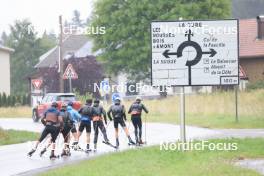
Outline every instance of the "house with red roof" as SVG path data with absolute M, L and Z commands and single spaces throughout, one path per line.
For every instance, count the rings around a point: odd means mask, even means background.
M 240 64 L 247 77 L 249 82 L 252 83 L 259 81 L 264 81 L 264 16 L 258 16 L 257 18 L 253 19 L 243 19 L 239 20 L 239 32 L 240 38 L 239 36 L 240 56 Z

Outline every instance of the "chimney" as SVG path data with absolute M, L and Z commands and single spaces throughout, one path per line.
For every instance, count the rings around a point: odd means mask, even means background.
M 258 39 L 264 39 L 264 15 L 259 15 L 261 16 L 257 16 L 257 20 L 258 30 Z

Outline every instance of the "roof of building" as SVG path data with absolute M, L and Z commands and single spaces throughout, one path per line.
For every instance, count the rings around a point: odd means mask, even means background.
M 242 19 L 248 19 L 253 18 L 261 14 L 264 14 L 264 1 L 262 0 L 232 0 L 232 16 L 233 18 Z
M 85 57 L 89 55 L 92 55 L 92 43 L 88 38 L 87 36 L 83 35 L 70 35 L 72 36 L 68 36 L 63 42 L 63 46 L 62 48 L 63 54 L 63 58 L 66 59 L 73 57 L 82 58 L 80 57 Z M 60 47 L 56 46 L 41 56 L 40 55 L 39 62 L 35 67 L 36 68 L 48 67 L 52 67 L 58 63 L 59 53 L 59 48 Z
M 240 57 L 259 57 L 264 56 L 264 39 L 261 39 L 263 40 L 257 38 L 258 32 L 258 28 L 257 19 L 244 19 L 239 21 L 239 32 L 240 38 L 239 36 L 240 42 Z
M 14 49 L 10 48 L 0 45 L 0 50 L 3 51 L 11 53 L 15 51 Z

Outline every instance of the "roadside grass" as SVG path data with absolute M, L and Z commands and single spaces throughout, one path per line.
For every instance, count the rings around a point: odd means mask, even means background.
M 1 107 L 0 110 L 0 118 L 15 118 L 24 117 L 24 118 L 28 117 L 28 118 L 32 116 L 32 108 L 27 106 L 23 106 L 25 107 L 5 107 L 7 108 Z
M 264 89 L 258 89 L 260 90 L 255 90 L 243 92 L 239 92 L 238 97 L 238 107 L 239 121 L 240 122 L 236 123 L 235 118 L 235 96 L 234 92 L 218 92 L 210 94 L 204 94 L 186 95 L 186 123 L 189 125 L 199 126 L 207 128 L 264 128 Z M 150 115 L 142 115 L 147 117 L 147 121 L 152 122 L 159 122 L 168 123 L 179 124 L 179 96 L 175 96 L 164 99 L 156 100 L 148 100 L 142 101 L 147 107 L 150 111 Z M 16 107 L 14 108 L 0 108 L 0 118 L 3 117 L 9 118 L 18 117 L 32 117 L 32 109 L 29 107 Z M 132 102 L 133 101 L 126 101 L 124 103 L 127 109 L 128 109 Z M 104 107 L 107 109 L 109 107 Z
M 234 92 L 219 92 L 208 94 L 186 95 L 186 123 L 189 125 L 199 126 L 209 128 L 264 128 L 264 89 L 247 92 L 239 92 L 238 96 L 238 109 L 239 121 L 240 122 L 236 123 L 235 116 L 235 97 Z M 163 122 L 179 124 L 179 114 L 180 110 L 179 99 L 179 96 L 171 97 L 161 100 L 148 100 L 142 101 L 147 107 L 150 111 L 150 115 L 145 115 L 150 122 Z M 125 102 L 127 109 L 132 102 Z
M 40 133 L 35 133 L 26 131 L 8 130 L 4 130 L 0 128 L 0 146 L 3 145 L 16 144 L 25 142 L 30 141 L 32 141 L 38 138 L 39 134 Z
M 128 176 L 132 175 L 149 176 L 159 176 L 163 175 L 170 176 L 178 176 L 184 175 L 201 176 L 205 175 L 210 176 L 238 176 L 242 175 L 247 176 L 254 176 L 261 175 L 252 170 L 244 169 L 234 165 L 234 162 L 240 159 L 249 158 L 264 158 L 264 139 L 260 138 L 254 139 L 232 139 L 210 140 L 213 143 L 237 143 L 238 149 L 237 151 L 211 151 L 207 149 L 203 151 L 189 151 L 183 152 L 176 150 L 161 151 L 159 146 L 130 150 L 118 153 L 110 154 L 91 159 L 91 160 L 82 161 L 75 164 L 69 165 L 40 174 L 42 176 L 46 176 L 50 175 L 55 176 L 62 176 L 60 175 L 68 176 L 79 175 L 86 176 L 102 176 L 100 175 L 109 176 Z

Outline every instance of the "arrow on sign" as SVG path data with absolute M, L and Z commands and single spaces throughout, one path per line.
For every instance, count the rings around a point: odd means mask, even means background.
M 218 53 L 213 49 L 211 47 L 210 51 L 206 52 L 203 52 L 203 54 L 210 54 L 209 58 L 210 57 L 213 57 Z
M 170 55 L 174 55 L 178 56 L 178 53 L 176 52 L 170 52 L 172 53 L 168 52 L 171 50 L 166 50 L 163 52 L 163 56 L 167 58 L 170 58 Z

